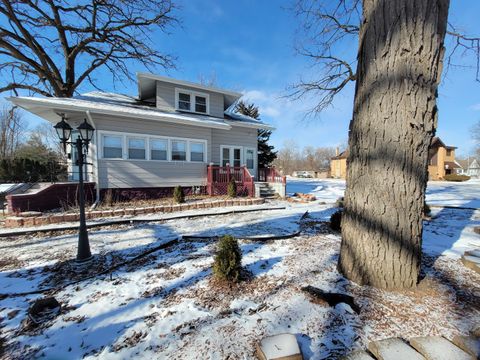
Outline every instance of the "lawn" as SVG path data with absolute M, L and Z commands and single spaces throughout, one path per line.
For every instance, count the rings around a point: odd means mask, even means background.
M 480 275 L 464 267 L 458 259 L 464 250 L 480 246 L 479 236 L 473 233 L 473 226 L 480 225 L 480 210 L 433 207 L 433 219 L 424 224 L 424 280 L 416 291 L 388 292 L 350 283 L 336 270 L 340 241 L 339 234 L 330 231 L 326 223 L 335 210 L 332 203 L 343 193 L 344 182 L 335 180 L 309 180 L 289 181 L 288 192 L 313 192 L 319 200 L 308 204 L 294 204 L 275 200 L 271 205 L 283 205 L 286 209 L 106 227 L 90 231 L 91 248 L 98 261 L 87 272 L 93 274 L 168 241 L 180 238 L 177 243 L 104 275 L 81 281 L 86 274 L 73 273 L 69 262 L 75 255 L 77 238 L 74 232 L 2 238 L 2 255 L 0 279 L 2 293 L 13 293 L 54 286 L 60 288 L 50 292 L 63 306 L 62 314 L 37 328 L 25 322 L 28 305 L 40 295 L 7 297 L 0 301 L 1 333 L 6 358 L 28 358 L 35 355 L 50 358 L 109 358 L 248 359 L 253 357 L 254 345 L 263 336 L 286 332 L 295 333 L 306 358 L 319 359 L 336 358 L 354 348 L 364 347 L 368 341 L 394 336 L 443 335 L 450 338 L 457 334 L 465 334 L 480 321 Z M 248 280 L 232 287 L 220 286 L 212 280 L 211 269 L 216 243 L 210 239 L 186 240 L 180 236 L 191 235 L 210 236 L 228 234 L 240 237 L 256 235 L 280 235 L 295 232 L 301 224 L 303 230 L 300 235 L 289 239 L 269 241 L 240 240 L 244 267 L 252 274 Z M 445 183 L 429 184 L 428 202 L 440 205 L 442 198 L 449 204 L 472 206 L 480 201 L 479 189 L 468 183 L 459 184 Z M 348 305 L 340 304 L 333 308 L 311 303 L 300 287 L 308 285 L 353 295 L 362 312 L 356 314 Z M 300 220 L 307 209 L 310 216 Z M 80 282 L 68 286 L 75 279 Z

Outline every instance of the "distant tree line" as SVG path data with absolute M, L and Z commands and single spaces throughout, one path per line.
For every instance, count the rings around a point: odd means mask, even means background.
M 52 127 L 48 125 L 40 125 L 28 132 L 22 118 L 21 114 L 17 108 L 5 106 L 0 112 L 0 183 L 39 182 L 53 182 L 66 180 L 67 176 L 67 169 L 65 160 L 57 144 L 58 142 Z
M 334 147 L 319 147 L 307 146 L 300 148 L 294 140 L 287 140 L 277 154 L 277 158 L 274 162 L 274 165 L 286 175 L 290 175 L 295 171 L 299 170 L 316 171 L 328 171 L 330 164 L 330 159 L 335 155 L 336 151 Z

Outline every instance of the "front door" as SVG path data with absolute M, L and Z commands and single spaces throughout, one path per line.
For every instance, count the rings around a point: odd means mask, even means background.
M 236 146 L 228 146 L 222 145 L 221 148 L 221 156 L 220 163 L 221 161 L 221 166 L 225 167 L 228 164 L 233 167 L 240 167 L 242 164 L 243 159 L 242 152 L 242 147 Z

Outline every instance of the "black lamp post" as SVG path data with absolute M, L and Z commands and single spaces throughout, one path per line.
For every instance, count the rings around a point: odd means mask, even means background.
M 89 242 L 85 218 L 85 199 L 83 179 L 83 168 L 86 163 L 85 158 L 85 153 L 88 152 L 88 146 L 93 136 L 95 130 L 84 118 L 84 122 L 77 127 L 80 134 L 75 141 L 69 141 L 72 132 L 72 128 L 65 120 L 64 114 L 62 116 L 62 120 L 55 125 L 54 127 L 66 152 L 66 143 L 76 147 L 77 155 L 77 164 L 79 168 L 79 197 L 80 219 L 78 244 L 76 262 L 84 262 L 89 261 L 92 257 Z

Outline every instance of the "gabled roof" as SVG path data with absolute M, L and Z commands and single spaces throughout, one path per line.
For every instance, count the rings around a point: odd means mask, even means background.
M 119 94 L 95 91 L 70 98 L 46 97 L 11 97 L 7 99 L 17 105 L 51 122 L 59 122 L 58 113 L 70 111 L 75 112 L 84 112 L 88 111 L 93 114 L 113 115 L 120 119 L 123 117 L 170 122 L 188 125 L 221 129 L 231 129 L 232 125 L 257 128 L 271 128 L 271 127 L 257 120 L 247 117 L 233 121 L 229 115 L 223 118 L 206 115 L 185 113 L 177 111 L 169 111 L 157 109 L 154 104 L 142 101 L 130 96 Z
M 331 158 L 331 160 L 347 159 L 349 154 L 349 150 L 348 149 L 342 152 L 338 155 Z
M 452 150 L 457 148 L 458 147 L 448 146 L 440 139 L 441 138 L 435 136 L 432 140 L 430 147 L 430 148 L 437 147 L 441 146 L 446 148 L 447 149 Z
M 468 160 L 464 160 L 467 164 L 465 167 L 464 165 L 464 169 L 479 169 L 480 167 L 479 163 L 478 163 L 477 159 L 474 159 L 468 164 Z

